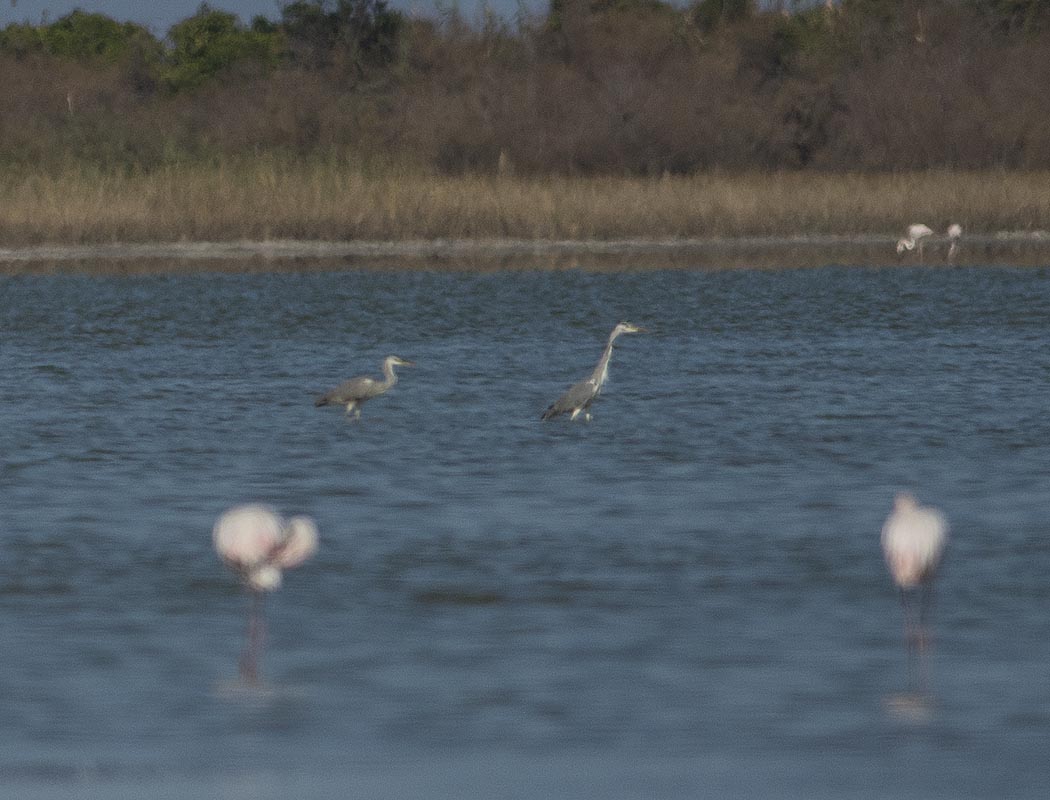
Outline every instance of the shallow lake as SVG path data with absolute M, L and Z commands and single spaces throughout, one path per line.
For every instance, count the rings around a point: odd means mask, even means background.
M 793 271 L 526 271 L 487 275 L 392 271 L 108 278 L 77 276 L 0 277 L 0 790 L 19 798 L 324 798 L 1045 797 L 1050 774 L 1050 271 L 1043 269 L 821 269 Z M 237 679 L 248 600 L 212 551 L 211 525 L 227 506 L 257 499 L 318 521 L 321 549 L 270 597 L 260 687 Z M 928 686 L 917 692 L 905 666 L 900 605 L 878 549 L 881 524 L 901 488 L 946 511 L 952 533 L 933 611 Z M 595 365 L 611 327 L 624 318 L 651 330 L 618 339 L 607 386 L 588 421 L 539 421 L 545 406 Z M 314 408 L 313 397 L 353 374 L 374 374 L 389 353 L 417 361 L 353 423 L 337 408 Z

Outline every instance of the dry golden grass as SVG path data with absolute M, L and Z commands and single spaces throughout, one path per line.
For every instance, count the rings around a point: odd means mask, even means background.
M 941 231 L 949 221 L 961 223 L 967 232 L 1050 229 L 1050 175 L 1039 173 L 924 173 L 869 175 L 786 173 L 650 178 L 579 178 L 457 177 L 389 172 L 374 174 L 350 167 L 262 159 L 249 162 L 173 167 L 146 174 L 98 174 L 82 169 L 56 175 L 0 174 L 0 247 L 49 243 L 148 242 L 297 239 L 395 241 L 449 239 L 591 240 L 875 234 L 894 234 L 911 222 L 922 221 Z

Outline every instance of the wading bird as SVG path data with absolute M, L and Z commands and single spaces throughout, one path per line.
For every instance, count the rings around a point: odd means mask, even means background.
M 265 592 L 277 589 L 281 584 L 281 570 L 298 566 L 316 551 L 318 539 L 316 526 L 309 517 L 295 517 L 285 522 L 273 509 L 263 505 L 242 505 L 227 510 L 216 522 L 213 531 L 214 546 L 222 561 L 237 574 L 251 595 L 251 600 L 245 648 L 239 663 L 240 676 L 248 683 L 258 682 L 258 662 L 265 636 L 264 607 Z
M 952 223 L 947 230 L 947 235 L 949 242 L 949 248 L 947 258 L 949 262 L 953 262 L 954 258 L 958 251 L 959 247 L 959 241 L 963 233 L 962 228 L 959 224 Z
M 910 251 L 918 247 L 920 263 L 922 263 L 923 257 L 923 243 L 925 239 L 933 234 L 933 230 L 924 224 L 913 224 L 908 227 L 906 237 L 899 240 L 896 247 L 897 254 L 900 255 L 906 250 Z
M 346 415 L 354 414 L 355 419 L 360 418 L 361 406 L 368 400 L 383 394 L 395 385 L 398 379 L 394 371 L 394 366 L 416 366 L 414 362 L 395 356 L 389 356 L 383 361 L 382 370 L 385 378 L 382 382 L 366 376 L 352 378 L 317 398 L 314 406 L 335 405 L 346 405 Z
M 591 420 L 589 409 L 593 401 L 600 393 L 603 385 L 607 380 L 609 363 L 613 350 L 614 341 L 621 333 L 645 333 L 645 329 L 627 322 L 621 322 L 613 329 L 600 359 L 590 376 L 570 387 L 561 397 L 548 407 L 541 417 L 542 420 L 547 420 L 568 412 L 574 421 L 581 412 L 585 414 L 585 420 Z
M 921 659 L 926 649 L 926 619 L 932 596 L 932 586 L 947 539 L 947 523 L 942 513 L 935 508 L 920 506 L 914 496 L 908 493 L 899 493 L 895 498 L 893 510 L 883 526 L 881 538 L 883 552 L 891 575 L 900 590 L 904 617 L 905 644 L 909 655 L 916 649 Z

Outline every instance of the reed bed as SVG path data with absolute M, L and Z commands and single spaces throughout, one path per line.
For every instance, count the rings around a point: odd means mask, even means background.
M 802 173 L 602 178 L 485 176 L 453 176 L 365 170 L 338 164 L 287 162 L 265 158 L 254 161 L 169 167 L 146 173 L 102 173 L 81 167 L 53 174 L 9 173 L 0 176 L 0 247 L 52 244 L 252 240 L 399 241 L 454 239 L 597 240 L 829 235 L 895 234 L 911 222 L 922 221 L 941 231 L 949 221 L 960 223 L 968 232 L 1027 231 L 1050 228 L 1050 173 L 938 172 L 863 175 Z

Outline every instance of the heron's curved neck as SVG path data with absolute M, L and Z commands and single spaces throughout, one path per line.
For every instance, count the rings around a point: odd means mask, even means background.
M 592 374 L 592 380 L 596 383 L 598 387 L 601 387 L 607 379 L 609 363 L 612 355 L 614 341 L 621 331 L 615 330 L 610 336 L 601 357 Z
M 398 378 L 394 371 L 394 364 L 388 361 L 384 361 L 383 368 L 383 372 L 385 377 L 384 384 L 387 389 L 388 389 L 397 383 Z

